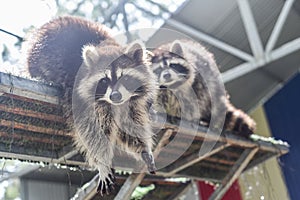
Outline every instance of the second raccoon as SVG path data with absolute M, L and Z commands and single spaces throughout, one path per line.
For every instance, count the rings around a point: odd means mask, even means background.
M 246 114 L 242 111 L 234 107 L 229 101 L 225 91 L 218 78 L 219 71 L 212 54 L 205 49 L 202 45 L 186 40 L 177 40 L 172 43 L 165 44 L 154 50 L 152 60 L 152 69 L 156 76 L 161 89 L 158 94 L 157 103 L 157 107 L 158 111 L 165 111 L 172 122 L 179 118 L 184 118 L 189 121 L 198 122 L 206 126 L 210 124 L 212 115 L 219 116 L 219 113 L 225 113 L 224 129 L 247 137 L 253 133 L 255 129 L 255 122 Z M 221 116 L 215 120 L 216 126 L 220 126 L 224 120 Z M 215 102 L 212 105 L 212 97 L 213 97 Z

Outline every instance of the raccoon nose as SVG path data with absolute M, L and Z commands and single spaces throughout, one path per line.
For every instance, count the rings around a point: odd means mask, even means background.
M 120 92 L 116 91 L 112 91 L 112 93 L 110 95 L 110 99 L 114 102 L 119 102 L 122 98 L 122 96 Z
M 164 79 L 169 80 L 171 78 L 171 74 L 168 72 L 163 75 Z

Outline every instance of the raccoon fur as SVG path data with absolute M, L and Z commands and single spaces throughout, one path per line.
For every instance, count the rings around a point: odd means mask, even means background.
M 137 41 L 132 43 L 125 47 L 120 46 L 110 35 L 106 27 L 100 24 L 87 21 L 81 18 L 68 16 L 55 19 L 49 22 L 36 31 L 32 37 L 28 54 L 28 68 L 31 75 L 62 86 L 63 94 L 62 103 L 67 120 L 74 133 L 75 146 L 84 154 L 89 164 L 99 171 L 99 181 L 97 189 L 102 195 L 109 192 L 113 187 L 114 179 L 112 167 L 112 161 L 115 149 L 118 148 L 131 154 L 137 158 L 144 160 L 150 172 L 154 174 L 155 168 L 154 160 L 152 155 L 153 135 L 149 120 L 148 105 L 156 95 L 156 82 L 145 53 L 145 49 L 142 43 Z
M 216 126 L 220 126 L 224 123 L 224 129 L 246 137 L 253 133 L 255 129 L 255 122 L 246 114 L 242 111 L 236 108 L 230 103 L 226 93 L 219 83 L 218 78 L 219 71 L 212 54 L 205 49 L 202 45 L 186 40 L 176 40 L 172 43 L 165 44 L 154 50 L 153 49 L 152 64 L 152 69 L 156 76 L 161 89 L 159 90 L 157 100 L 157 111 L 165 111 L 172 123 L 176 122 L 179 118 L 184 118 L 189 121 L 199 119 L 201 125 L 209 126 L 211 119 L 213 113 L 217 117 L 222 111 L 225 115 L 225 120 L 219 117 L 215 120 Z M 212 97 L 217 100 L 212 106 Z M 180 98 L 186 104 L 179 103 Z

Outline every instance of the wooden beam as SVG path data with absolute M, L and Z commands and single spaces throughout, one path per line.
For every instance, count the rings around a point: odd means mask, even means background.
M 35 132 L 47 134 L 63 136 L 71 136 L 72 134 L 63 130 L 57 130 L 50 128 L 34 126 L 34 125 L 25 124 L 17 122 L 5 120 L 1 120 L 0 122 L 0 126 L 4 126 L 18 129 L 22 129 L 22 130 Z
M 227 165 L 234 165 L 235 162 L 233 161 L 223 159 L 217 158 L 208 157 L 204 159 L 210 162 L 219 163 Z
M 143 173 L 137 174 L 133 174 L 128 177 L 118 193 L 114 199 L 117 200 L 129 200 L 134 190 L 141 182 L 146 174 L 144 171 Z M 169 137 L 171 136 L 173 131 L 169 129 L 168 128 L 161 138 L 155 149 L 153 153 L 154 158 L 156 158 L 159 154 L 164 145 L 168 142 Z M 146 169 L 142 170 L 145 171 L 145 170 Z
M 35 137 L 31 136 L 26 136 L 22 134 L 23 135 L 17 134 L 8 133 L 1 131 L 0 132 L 0 137 L 3 141 L 4 138 L 12 139 L 23 140 L 27 142 L 27 141 L 39 143 L 53 144 L 56 145 L 62 145 L 62 142 L 57 141 L 50 138 Z
M 219 134 L 206 134 L 207 132 L 207 128 L 201 127 L 199 127 L 199 129 L 196 135 L 194 134 L 194 130 L 190 128 L 181 125 L 180 130 L 183 134 L 199 137 L 205 138 L 205 140 L 209 139 L 212 141 L 216 141 L 226 143 L 228 143 L 233 146 L 237 146 L 241 148 L 254 148 L 259 146 L 262 151 L 274 152 L 276 153 L 280 152 L 282 154 L 286 154 L 289 150 L 289 146 L 286 144 L 275 144 L 265 141 L 261 140 L 257 140 L 255 141 L 251 139 L 247 139 L 243 137 L 231 134 L 232 133 L 224 133 L 224 134 L 220 136 Z M 175 130 L 179 128 L 176 125 L 165 122 L 163 125 L 166 128 L 173 129 Z M 153 127 L 162 127 L 162 124 L 155 122 L 154 124 L 153 122 Z M 181 123 L 182 124 L 184 124 L 183 119 Z
M 23 154 L 17 153 L 5 152 L 1 152 L 0 150 L 0 158 L 7 158 L 23 160 L 28 161 L 39 162 L 43 162 L 51 164 L 57 163 L 58 164 L 68 165 L 77 166 L 87 167 L 86 163 L 84 162 L 74 161 L 72 160 L 60 161 L 56 158 L 47 157 L 30 155 Z
M 246 167 L 251 160 L 259 149 L 257 146 L 256 148 L 250 149 L 245 149 L 243 153 L 242 153 L 240 157 L 223 180 L 219 186 L 210 197 L 209 200 L 220 200 L 232 184 L 242 172 Z
M 32 117 L 41 119 L 46 120 L 58 122 L 62 122 L 62 124 L 65 120 L 63 117 L 55 115 L 44 113 L 39 112 L 25 109 L 18 107 L 9 107 L 6 105 L 0 104 L 0 109 L 1 111 L 10 113 L 25 116 Z
M 227 147 L 231 145 L 226 143 L 219 144 L 221 143 L 217 143 L 211 151 L 203 155 L 199 156 L 199 152 L 198 151 L 187 157 L 179 160 L 172 165 L 172 169 L 171 170 L 167 175 L 171 176 L 180 171 L 210 156 L 221 151 Z
M 95 188 L 97 187 L 99 175 L 98 173 L 92 180 L 82 186 L 70 200 L 86 200 L 91 199 L 95 194 L 96 196 L 96 192 Z

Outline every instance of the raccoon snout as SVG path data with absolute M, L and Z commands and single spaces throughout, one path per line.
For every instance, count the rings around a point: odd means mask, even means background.
M 163 77 L 167 80 L 169 80 L 171 78 L 171 74 L 168 72 L 164 74 Z
M 121 93 L 118 91 L 112 91 L 111 95 L 110 93 L 110 98 L 113 102 L 117 102 L 121 101 L 122 97 Z
M 164 81 L 169 82 L 171 79 L 171 73 L 167 70 L 166 70 L 162 73 L 162 77 Z

